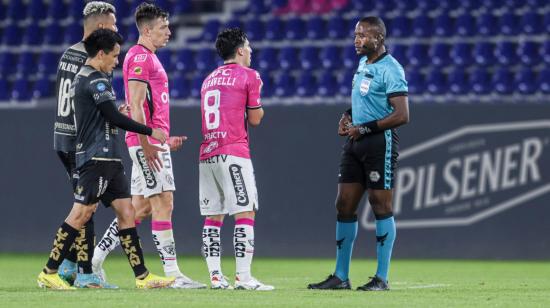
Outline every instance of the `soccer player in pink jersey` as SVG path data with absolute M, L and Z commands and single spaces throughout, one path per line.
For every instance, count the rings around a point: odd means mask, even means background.
M 170 137 L 170 145 L 162 145 L 157 141 L 147 137 L 143 138 L 135 133 L 127 132 L 126 141 L 133 164 L 131 189 L 132 203 L 136 210 L 136 223 L 149 216 L 152 216 L 152 231 L 153 239 L 161 259 L 166 276 L 176 278 L 173 287 L 189 289 L 206 288 L 204 284 L 194 281 L 182 274 L 178 266 L 171 219 L 173 207 L 173 192 L 175 188 L 170 151 L 180 148 L 185 137 Z M 170 130 L 168 77 L 161 63 L 155 54 L 156 50 L 166 46 L 171 34 L 169 28 L 168 13 L 153 4 L 143 3 L 136 8 L 135 19 L 140 34 L 137 45 L 130 48 L 125 57 L 123 67 L 126 101 L 130 106 L 130 116 L 136 121 L 150 127 L 160 129 L 168 135 Z M 117 230 L 117 222 L 115 219 L 94 251 L 93 267 L 100 276 L 105 277 L 102 264 L 107 255 L 117 244 L 115 234 Z
M 236 270 L 235 289 L 272 291 L 274 287 L 260 282 L 251 275 L 251 264 L 254 252 L 254 231 L 255 213 L 258 209 L 258 200 L 253 168 L 250 156 L 247 128 L 247 123 L 252 126 L 259 125 L 264 113 L 260 100 L 262 81 L 258 72 L 250 68 L 252 51 L 246 34 L 237 28 L 223 30 L 217 37 L 216 44 L 217 52 L 224 61 L 223 65 L 214 70 L 203 82 L 201 90 L 202 131 L 203 141 L 200 148 L 199 183 L 200 213 L 206 217 L 203 229 L 203 250 L 210 275 L 212 289 L 227 289 L 231 287 L 222 273 L 220 261 L 221 250 L 220 231 L 226 214 L 233 215 L 235 219 L 234 236 L 234 249 L 236 261 Z

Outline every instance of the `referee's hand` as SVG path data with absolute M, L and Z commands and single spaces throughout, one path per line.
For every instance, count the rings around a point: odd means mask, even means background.
M 348 136 L 349 130 L 349 129 L 352 125 L 351 121 L 351 117 L 347 113 L 343 113 L 341 118 L 339 122 L 338 133 L 341 136 Z

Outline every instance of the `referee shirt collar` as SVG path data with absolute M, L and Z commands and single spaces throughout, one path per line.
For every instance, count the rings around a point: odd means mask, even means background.
M 374 60 L 373 59 L 372 63 L 367 63 L 368 61 L 368 57 L 366 60 L 366 64 L 373 64 L 381 60 L 386 56 L 389 54 L 386 50 L 384 53 L 383 53 Z

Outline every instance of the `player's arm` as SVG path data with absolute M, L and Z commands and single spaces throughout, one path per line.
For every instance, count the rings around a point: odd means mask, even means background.
M 127 131 L 135 132 L 135 133 L 146 136 L 150 136 L 158 140 L 163 143 L 166 141 L 167 136 L 162 130 L 158 129 L 153 129 L 135 121 L 127 117 L 120 113 L 115 105 L 114 101 L 105 101 L 98 104 L 97 106 L 101 113 L 104 118 L 114 125 Z
M 261 90 L 263 83 L 260 76 L 258 72 L 254 71 L 248 72 L 248 78 L 247 82 L 248 88 L 248 97 L 246 106 L 247 112 L 247 120 L 248 124 L 254 127 L 259 125 L 264 115 L 264 111 L 261 104 Z
M 261 108 L 249 109 L 247 109 L 247 120 L 249 124 L 250 125 L 254 127 L 258 126 L 260 123 L 264 115 L 264 111 L 263 108 L 259 107 Z
M 129 104 L 131 112 L 131 116 L 133 120 L 144 125 L 145 125 L 145 113 L 143 107 L 143 102 L 145 101 L 147 90 L 147 84 L 145 81 L 137 80 L 128 80 L 128 89 L 130 100 Z M 162 162 L 157 152 L 163 151 L 163 149 L 154 145 L 150 144 L 146 136 L 138 135 L 138 138 L 142 147 L 144 155 L 150 167 L 158 172 L 162 167 Z

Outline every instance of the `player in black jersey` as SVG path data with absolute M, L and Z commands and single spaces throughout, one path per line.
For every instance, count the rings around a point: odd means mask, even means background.
M 168 286 L 173 283 L 173 278 L 160 277 L 149 273 L 145 266 L 142 252 L 134 222 L 134 210 L 131 204 L 128 182 L 125 176 L 120 154 L 121 140 L 117 136 L 119 132 L 118 128 L 150 136 L 164 143 L 167 137 L 162 130 L 148 127 L 136 122 L 121 114 L 116 108 L 114 95 L 108 75 L 118 63 L 122 38 L 114 30 L 100 29 L 90 34 L 83 43 L 89 58 L 75 78 L 70 90 L 70 102 L 75 107 L 76 143 L 76 170 L 79 176 L 74 195 L 75 201 L 73 207 L 65 221 L 58 230 L 48 262 L 38 277 L 38 284 L 43 287 L 61 289 L 72 289 L 57 273 L 58 267 L 74 242 L 80 230 L 89 219 L 97 208 L 97 204 L 102 197 L 107 201 L 104 205 L 111 205 L 116 213 L 119 224 L 119 235 L 123 248 L 136 277 L 136 287 L 141 288 L 156 288 Z
M 73 192 L 79 177 L 76 172 L 75 149 L 76 128 L 74 121 L 74 107 L 70 102 L 70 89 L 75 77 L 85 63 L 88 56 L 82 40 L 67 49 L 62 55 L 58 66 L 56 87 L 57 93 L 57 104 L 54 131 L 54 147 L 72 183 Z M 92 217 L 81 230 L 76 242 L 59 268 L 59 273 L 62 278 L 70 282 L 77 278 L 76 286 L 86 287 L 93 280 L 91 262 L 93 255 L 93 248 L 95 241 L 95 235 L 90 230 L 94 230 Z M 101 28 L 110 29 L 116 31 L 116 11 L 114 6 L 105 2 L 93 1 L 87 3 L 83 11 L 83 22 L 84 28 L 83 39 L 85 39 L 94 31 Z

